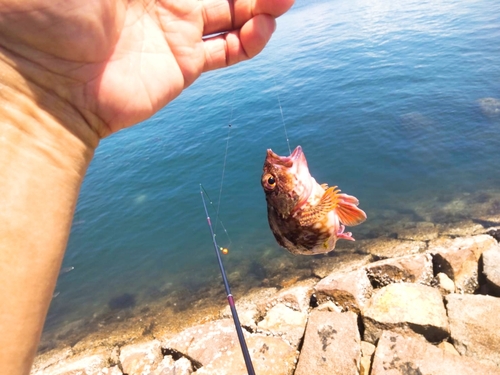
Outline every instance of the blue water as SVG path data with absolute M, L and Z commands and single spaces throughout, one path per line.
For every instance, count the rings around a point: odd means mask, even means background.
M 218 223 L 217 237 L 222 245 L 230 245 L 230 253 L 224 258 L 229 273 L 241 271 L 243 283 L 258 286 L 263 276 L 258 273 L 259 262 L 291 256 L 277 246 L 267 224 L 265 200 L 259 181 L 266 148 L 285 155 L 288 149 L 278 103 L 281 102 L 286 128 L 292 149 L 299 143 L 304 149 L 312 174 L 318 181 L 338 185 L 344 192 L 357 196 L 369 219 L 367 223 L 352 229 L 354 236 L 362 238 L 368 227 L 378 220 L 378 212 L 387 208 L 404 210 L 411 202 L 500 187 L 500 117 L 482 112 L 478 99 L 489 97 L 500 99 L 500 2 L 475 0 L 329 1 L 299 0 L 292 10 L 280 19 L 272 41 L 257 58 L 222 71 L 207 73 L 164 109 L 144 123 L 103 140 L 88 171 L 82 189 L 63 266 L 75 269 L 60 276 L 47 321 L 46 333 L 110 310 L 110 299 L 128 293 L 137 305 L 174 294 L 200 296 L 208 288 L 222 288 L 199 192 L 201 182 L 213 200 L 212 217 L 218 201 L 229 123 L 232 123 L 219 213 L 229 238 Z

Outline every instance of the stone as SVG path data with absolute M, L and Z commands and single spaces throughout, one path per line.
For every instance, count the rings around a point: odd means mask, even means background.
M 159 364 L 155 371 L 150 375 L 191 375 L 193 372 L 192 364 L 186 357 L 182 357 L 176 361 L 174 361 L 173 357 L 167 354 Z
M 155 370 L 160 362 L 162 361 L 163 357 L 161 350 L 160 342 L 157 339 L 149 342 L 126 345 L 121 348 L 120 355 L 120 361 L 124 373 L 128 375 L 148 375 Z
M 460 355 L 453 345 L 449 342 L 447 341 L 443 341 L 436 346 L 444 351 L 454 355 Z
M 294 310 L 286 306 L 283 303 L 279 303 L 269 310 L 263 320 L 259 322 L 257 332 L 268 332 L 275 336 L 279 336 L 286 340 L 291 345 L 296 348 L 302 340 L 307 320 L 307 314 L 308 313 Z
M 365 329 L 364 340 L 375 344 L 384 329 L 402 333 L 416 333 L 422 335 L 432 342 L 439 342 L 449 336 L 449 326 L 441 294 L 437 289 L 419 284 L 401 283 L 395 283 L 387 286 L 375 292 L 362 314 Z
M 359 313 L 371 296 L 373 289 L 364 269 L 360 269 L 346 273 L 334 273 L 319 281 L 314 288 L 316 298 L 318 303 L 322 303 L 328 301 L 332 301 L 344 310 Z
M 306 313 L 310 309 L 310 304 L 311 296 L 313 292 L 313 286 L 316 282 L 315 280 L 311 279 L 303 282 L 298 283 L 298 285 L 293 286 L 280 291 L 274 299 L 276 303 L 283 303 L 288 307 L 294 310 Z
M 373 256 L 370 254 L 359 254 L 348 252 L 350 253 L 332 253 L 336 256 L 325 256 L 312 259 L 311 262 L 312 274 L 318 278 L 322 279 L 331 274 L 337 272 L 347 272 L 355 270 L 373 261 Z
M 295 365 L 298 352 L 284 341 L 280 338 L 271 336 L 253 335 L 246 340 L 255 373 L 261 375 L 292 375 Z M 199 375 L 248 375 L 241 349 L 239 346 L 227 351 L 207 365 L 197 370 L 194 374 Z
M 392 283 L 401 282 L 408 282 L 429 285 L 433 277 L 432 256 L 429 254 L 416 254 L 378 261 L 368 265 L 365 267 L 367 275 L 371 283 L 375 287 L 382 287 Z
M 477 100 L 478 103 L 480 108 L 484 115 L 488 116 L 489 117 L 499 117 L 500 115 L 500 99 L 495 98 L 491 97 L 484 97 L 486 98 L 481 98 Z
M 120 370 L 118 366 L 111 366 L 113 367 L 103 369 L 101 374 L 99 375 L 123 375 L 122 371 Z
M 371 366 L 373 355 L 375 351 L 376 347 L 372 344 L 365 341 L 361 341 L 361 352 L 360 371 L 360 375 L 369 375 L 371 370 Z
M 460 354 L 471 357 L 500 366 L 500 320 L 498 319 L 500 308 L 500 299 L 492 296 L 474 295 L 465 295 L 451 294 L 446 297 L 447 307 L 451 333 L 451 341 Z
M 483 252 L 493 247 L 498 247 L 496 242 L 490 235 L 479 235 L 470 237 L 461 237 L 453 239 L 440 239 L 432 242 L 429 246 L 428 252 L 433 255 L 434 271 L 436 273 L 443 272 L 454 281 L 457 291 L 465 293 L 473 293 L 479 288 L 478 275 L 478 261 Z
M 278 290 L 275 288 L 264 288 L 251 292 L 240 298 L 235 303 L 241 325 L 255 332 L 257 326 L 257 322 L 264 316 L 266 311 L 270 306 L 265 306 L 271 301 L 275 300 Z M 224 309 L 221 312 L 221 318 L 230 319 L 232 320 L 232 314 L 229 305 L 226 305 Z
M 308 375 L 312 374 L 319 375 L 331 375 L 335 374 L 344 375 L 358 375 L 361 355 L 360 350 L 360 337 L 357 324 L 357 315 L 352 312 L 339 313 L 335 312 L 313 310 L 310 314 L 307 326 L 303 345 L 294 375 Z
M 500 296 L 500 247 L 496 246 L 498 247 L 493 247 L 487 250 L 482 254 L 483 268 L 483 273 L 486 279 L 488 290 L 488 294 L 496 296 Z
M 371 375 L 439 375 L 443 374 L 464 375 L 475 375 L 479 374 L 500 375 L 500 369 L 493 366 L 486 365 L 478 361 L 471 358 L 459 356 L 452 354 L 429 343 L 420 336 L 415 336 L 405 337 L 394 332 L 384 331 L 380 338 L 375 353 L 372 365 Z
M 426 242 L 422 241 L 411 241 L 388 238 L 378 238 L 374 240 L 365 240 L 359 241 L 360 250 L 371 254 L 383 259 L 424 252 L 427 248 Z
M 165 341 L 161 344 L 164 348 L 176 351 L 191 359 L 196 367 L 201 367 L 211 362 L 215 359 L 223 355 L 227 350 L 232 350 L 235 345 L 239 347 L 239 343 L 234 323 L 232 319 L 223 319 L 188 328 L 172 338 Z M 244 335 L 248 336 L 248 332 L 243 329 Z
M 412 223 L 406 223 L 403 228 L 397 230 L 397 239 L 416 241 L 427 241 L 435 239 L 438 237 L 438 229 L 434 223 L 430 222 L 416 222 Z
M 436 286 L 438 287 L 442 294 L 449 294 L 454 292 L 455 290 L 455 283 L 444 273 L 440 272 L 435 276 Z
M 39 375 L 103 375 L 103 370 L 109 366 L 108 359 L 107 357 L 101 354 L 94 354 L 96 355 L 84 356 L 79 356 L 67 358 L 56 364 L 38 372 L 33 373 Z

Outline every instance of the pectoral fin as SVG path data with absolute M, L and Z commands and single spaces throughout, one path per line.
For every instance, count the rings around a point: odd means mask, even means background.
M 355 197 L 344 194 L 339 194 L 338 204 L 336 208 L 336 212 L 338 216 L 340 221 L 345 225 L 350 226 L 354 226 L 359 224 L 366 220 L 367 217 L 365 212 L 357 207 L 357 205 L 359 202 Z
M 308 226 L 312 225 L 320 219 L 331 211 L 338 207 L 339 199 L 339 194 L 340 190 L 335 186 L 327 189 L 321 198 L 317 205 L 313 206 L 306 210 L 302 210 L 299 215 L 299 224 L 303 226 Z

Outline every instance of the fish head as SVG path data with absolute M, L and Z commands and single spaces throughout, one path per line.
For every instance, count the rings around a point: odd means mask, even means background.
M 290 156 L 279 156 L 270 149 L 267 150 L 267 155 L 264 164 L 261 181 L 266 197 L 267 203 L 271 206 L 283 217 L 287 217 L 294 214 L 308 199 L 313 189 L 313 180 L 310 174 L 305 156 L 302 150 L 301 146 L 297 146 Z

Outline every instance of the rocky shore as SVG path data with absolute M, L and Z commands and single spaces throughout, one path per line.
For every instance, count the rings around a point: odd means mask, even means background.
M 352 252 L 348 261 L 339 262 L 327 257 L 318 260 L 312 276 L 301 280 L 292 280 L 281 288 L 260 288 L 238 300 L 236 304 L 256 373 L 260 375 L 349 374 L 375 375 L 384 374 L 422 375 L 427 374 L 500 374 L 500 256 L 498 218 L 491 216 L 480 222 L 457 223 L 439 228 L 427 222 L 406 225 L 394 236 L 358 241 L 356 246 L 365 250 Z M 32 374 L 45 375 L 149 374 L 153 375 L 188 374 L 245 374 L 246 370 L 229 309 L 225 308 L 205 322 L 188 327 L 178 332 L 156 328 L 152 334 L 137 338 L 111 341 L 102 340 L 93 346 L 68 347 L 44 353 L 36 359 Z

